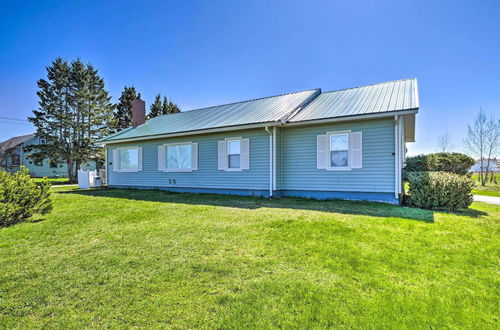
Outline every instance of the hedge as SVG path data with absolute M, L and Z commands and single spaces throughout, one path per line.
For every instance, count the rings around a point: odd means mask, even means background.
M 435 154 L 421 155 L 406 158 L 405 172 L 417 172 L 421 171 L 440 172 L 447 172 L 462 175 L 466 175 L 475 162 L 474 159 L 464 154 L 458 153 L 433 153 Z
M 21 167 L 20 171 L 13 174 L 0 171 L 0 226 L 5 226 L 26 220 L 35 214 L 46 214 L 52 210 L 52 202 L 50 194 L 50 183 L 47 178 L 37 185 L 28 175 L 28 171 L 25 167 Z
M 471 205 L 473 199 L 471 191 L 476 186 L 472 179 L 466 176 L 443 172 L 409 172 L 407 175 L 409 183 L 409 194 L 406 200 L 409 205 L 421 208 L 438 210 L 455 211 L 462 208 L 466 208 Z

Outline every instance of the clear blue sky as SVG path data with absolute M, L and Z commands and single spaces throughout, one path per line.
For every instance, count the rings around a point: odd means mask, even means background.
M 98 68 L 115 101 L 124 85 L 135 85 L 149 105 L 156 92 L 173 98 L 183 110 L 319 87 L 326 91 L 416 76 L 419 80 L 421 108 L 417 120 L 417 142 L 409 145 L 410 153 L 435 151 L 438 136 L 448 131 L 457 150 L 461 149 L 467 126 L 481 106 L 487 111 L 500 115 L 500 1 L 202 1 L 88 1 L 2 1 L 0 9 L 0 116 L 24 119 L 37 107 L 36 80 L 45 76 L 45 66 L 58 56 L 68 59 L 79 57 Z M 29 124 L 0 119 L 0 140 L 34 131 Z

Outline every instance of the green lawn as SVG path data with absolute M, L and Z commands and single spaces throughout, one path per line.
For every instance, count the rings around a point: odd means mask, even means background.
M 476 183 L 476 187 L 473 191 L 473 194 L 500 197 L 500 174 L 495 174 L 496 176 L 497 184 L 488 182 L 486 186 L 482 186 L 480 182 L 478 180 L 478 174 L 473 174 L 472 178 L 473 178 Z
M 48 178 L 48 179 L 52 185 L 59 185 L 70 184 L 69 179 L 67 178 Z M 34 178 L 32 179 L 36 182 L 41 182 L 44 178 Z
M 54 189 L 54 212 L 36 221 L 0 229 L 0 328 L 162 327 L 183 328 L 290 328 L 443 328 L 498 328 L 500 285 L 499 262 L 499 240 L 500 206 L 476 203 L 467 211 L 455 214 L 406 208 L 383 204 L 285 199 L 271 201 L 267 199 L 188 194 L 172 194 L 154 191 L 105 190 L 78 191 L 70 186 Z

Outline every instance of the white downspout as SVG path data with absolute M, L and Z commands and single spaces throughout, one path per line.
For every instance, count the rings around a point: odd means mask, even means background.
M 265 126 L 265 130 L 269 133 L 269 197 L 272 197 L 273 193 L 273 144 L 273 133 L 270 131 L 268 126 Z
M 399 150 L 400 152 L 399 143 L 399 128 L 398 117 L 397 115 L 394 117 L 395 121 L 395 127 L 394 125 L 395 131 L 395 188 L 395 198 L 397 198 L 400 196 L 398 195 L 399 189 Z
M 275 125 L 273 128 L 273 190 L 276 190 L 276 165 L 277 167 L 276 160 L 276 132 L 277 130 Z

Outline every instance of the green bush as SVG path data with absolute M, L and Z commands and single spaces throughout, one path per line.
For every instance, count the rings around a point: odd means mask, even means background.
M 472 179 L 467 176 L 444 172 L 409 172 L 407 175 L 409 183 L 409 196 L 405 199 L 409 205 L 427 209 L 453 211 L 470 206 L 473 200 L 471 191 L 476 186 Z
M 474 159 L 464 154 L 458 153 L 433 153 L 435 154 L 421 155 L 406 158 L 405 172 L 417 172 L 421 171 L 440 172 L 447 172 L 462 175 L 466 175 L 471 167 L 475 163 Z
M 50 195 L 50 182 L 46 179 L 37 184 L 28 176 L 28 170 L 22 166 L 19 172 L 13 174 L 9 174 L 5 172 L 0 172 L 0 226 L 6 226 L 18 222 L 25 221 L 35 214 L 46 214 L 52 210 L 52 201 Z

